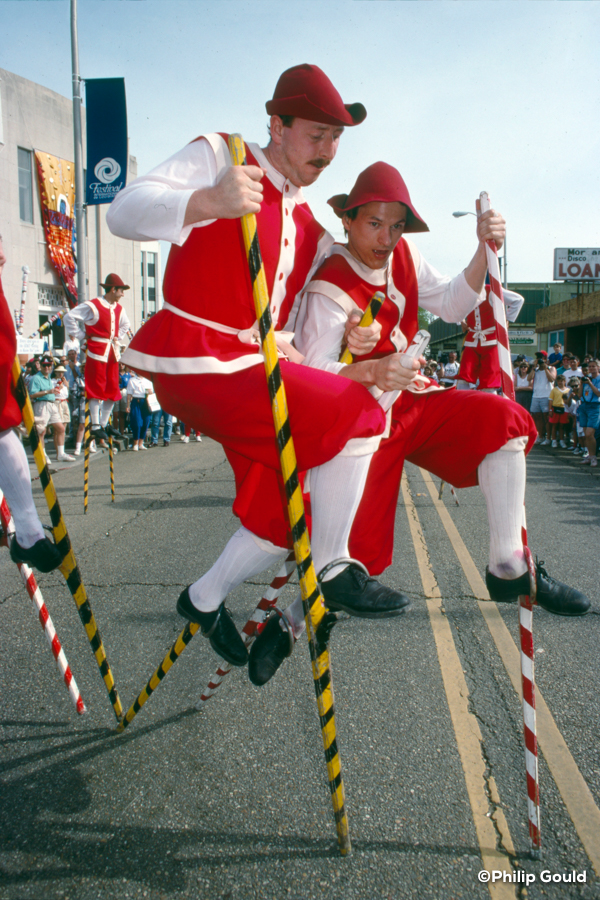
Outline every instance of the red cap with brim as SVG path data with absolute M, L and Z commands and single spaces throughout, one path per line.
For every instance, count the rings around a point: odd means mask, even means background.
M 400 202 L 408 208 L 409 213 L 404 233 L 427 232 L 429 228 L 417 212 L 412 203 L 407 187 L 398 170 L 384 162 L 377 162 L 366 169 L 359 175 L 356 182 L 349 195 L 345 194 L 336 195 L 327 201 L 338 217 L 342 218 L 351 209 L 372 202 Z
M 360 103 L 344 104 L 340 95 L 324 72 L 318 66 L 303 64 L 288 69 L 280 76 L 272 99 L 266 102 L 266 110 L 269 115 L 294 116 L 324 124 L 343 126 L 353 126 L 361 123 L 367 116 L 365 107 Z
M 130 289 L 130 286 L 126 285 L 119 276 L 114 273 L 110 273 L 107 277 L 105 283 L 102 283 L 99 285 L 108 291 L 114 287 L 121 288 L 124 290 Z

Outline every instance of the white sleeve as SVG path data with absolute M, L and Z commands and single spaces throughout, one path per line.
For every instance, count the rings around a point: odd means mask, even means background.
M 208 220 L 184 228 L 183 224 L 188 203 L 194 191 L 212 186 L 217 182 L 217 167 L 214 153 L 208 141 L 204 138 L 189 144 L 145 175 L 138 178 L 121 191 L 110 205 L 106 218 L 108 226 L 113 234 L 126 239 L 139 241 L 162 240 L 179 245 L 183 244 L 193 228 L 210 224 L 213 220 Z
M 122 306 L 119 323 L 118 339 L 120 340 L 126 336 L 127 332 L 130 328 L 130 322 L 125 311 Z
M 85 324 L 95 324 L 98 318 L 95 308 L 87 303 L 82 303 L 67 312 L 63 317 L 62 323 L 67 334 L 73 334 L 80 339 L 84 339 L 86 335 L 85 328 Z
M 463 272 L 453 278 L 443 276 L 421 256 L 417 272 L 418 284 L 418 301 L 420 306 L 447 322 L 461 322 L 485 297 L 485 290 L 478 294 L 469 286 Z
M 295 297 L 287 322 L 284 326 L 283 330 L 293 332 L 302 328 L 307 306 L 303 301 L 303 289 Z M 331 248 L 334 242 L 334 238 L 325 230 L 319 239 L 314 259 L 310 270 L 304 283 L 305 285 L 309 284 L 313 276 L 317 269 L 328 255 Z
M 302 325 L 296 332 L 294 344 L 305 357 L 302 364 L 337 374 L 346 366 L 339 361 L 347 318 L 346 312 L 334 301 L 319 293 L 305 293 L 302 299 Z
M 511 322 L 515 322 L 524 303 L 524 297 L 517 293 L 503 288 L 503 296 L 505 307 L 507 320 Z

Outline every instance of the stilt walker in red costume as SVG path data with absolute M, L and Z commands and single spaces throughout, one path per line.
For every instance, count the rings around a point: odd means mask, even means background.
M 27 564 L 47 573 L 58 567 L 62 560 L 61 554 L 54 543 L 46 537 L 33 500 L 29 465 L 23 445 L 15 430 L 20 424 L 23 417 L 14 393 L 12 370 L 17 348 L 14 322 L 2 288 L 2 283 L 0 278 L 0 487 L 6 498 L 15 523 L 15 535 L 11 544 L 11 556 L 14 562 Z M 6 261 L 0 237 L 0 275 Z
M 122 438 L 122 434 L 108 422 L 115 402 L 121 399 L 119 384 L 119 369 L 120 349 L 130 328 L 128 317 L 120 303 L 125 291 L 130 289 L 117 274 L 110 273 L 102 286 L 106 292 L 104 297 L 91 299 L 77 306 L 66 314 L 63 321 L 67 332 L 81 339 L 87 338 L 87 350 L 85 370 L 85 389 L 89 404 L 91 423 L 91 437 L 97 440 L 106 439 L 110 436 Z
M 223 603 L 228 592 L 241 582 L 287 556 L 289 545 L 278 455 L 239 217 L 255 212 L 270 298 L 299 469 L 312 471 L 312 507 L 319 523 L 313 529 L 312 551 L 317 571 L 338 556 L 347 556 L 347 536 L 360 486 L 349 482 L 336 456 L 355 439 L 374 439 L 385 430 L 385 413 L 361 385 L 301 366 L 284 330 L 299 294 L 333 241 L 314 218 L 303 196 L 303 188 L 313 183 L 334 158 L 343 129 L 361 123 L 367 114 L 361 103 L 345 104 L 332 83 L 318 67 L 306 64 L 284 71 L 266 108 L 270 121 L 270 141 L 264 149 L 253 143 L 246 145 L 247 166 L 232 167 L 226 134 L 207 134 L 195 140 L 144 177 L 127 186 L 112 203 L 106 219 L 113 234 L 134 240 L 166 240 L 172 243 L 163 286 L 164 308 L 140 329 L 123 357 L 128 366 L 152 379 L 161 406 L 222 444 L 237 478 L 234 510 L 243 522 L 212 570 L 180 594 L 178 612 L 200 625 L 216 651 L 233 665 L 245 665 L 248 653 Z M 346 605 L 351 613 L 372 617 L 398 614 L 408 602 L 405 596 L 365 578 Z M 331 580 L 330 595 L 348 594 L 344 565 Z
M 461 323 L 465 336 L 456 385 L 460 389 L 469 389 L 476 384 L 479 391 L 495 392 L 502 387 L 500 366 L 497 349 L 496 324 L 492 307 L 489 298 L 489 285 L 485 285 L 486 297 Z M 515 322 L 524 302 L 522 295 L 503 288 L 503 295 L 507 321 Z
M 485 241 L 492 239 L 501 247 L 506 223 L 493 209 L 478 217 L 478 249 L 466 269 L 453 280 L 440 276 L 402 234 L 429 230 L 415 209 L 398 170 L 380 161 L 362 172 L 349 195 L 338 195 L 328 201 L 342 221 L 347 234 L 347 245 L 336 244 L 305 290 L 295 344 L 305 355 L 304 365 L 317 366 L 368 387 L 388 414 L 388 431 L 373 454 L 354 457 L 354 468 L 348 467 L 348 477 L 356 478 L 359 467 L 364 470 L 360 500 L 351 531 L 349 546 L 351 555 L 365 564 L 371 574 L 380 574 L 392 561 L 394 521 L 403 466 L 405 458 L 460 488 L 479 484 L 486 500 L 490 530 L 490 554 L 486 582 L 492 600 L 514 602 L 530 589 L 521 531 L 525 486 L 525 454 L 535 440 L 536 430 L 530 415 L 516 403 L 492 394 L 441 388 L 406 366 L 404 353 L 418 329 L 417 311 L 419 305 L 447 321 L 461 321 L 482 299 L 486 270 Z M 297 600 L 283 614 L 269 622 L 250 650 L 249 676 L 256 684 L 266 683 L 290 652 L 290 632 L 295 638 L 301 628 Z M 364 310 L 375 289 L 387 293 L 378 320 L 384 325 L 375 350 L 359 361 L 347 366 L 338 362 L 347 310 L 357 306 Z M 591 605 L 585 595 L 551 578 L 540 566 L 537 573 L 537 602 L 550 612 L 568 616 L 585 614 Z

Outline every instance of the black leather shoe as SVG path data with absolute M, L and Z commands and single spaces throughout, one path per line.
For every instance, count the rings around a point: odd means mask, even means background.
M 584 615 L 590 610 L 590 601 L 583 593 L 560 582 L 549 576 L 543 565 L 543 561 L 536 560 L 536 600 L 539 605 L 553 614 L 567 616 L 579 616 Z M 499 578 L 491 573 L 486 568 L 486 583 L 491 599 L 497 602 L 517 602 L 520 595 L 530 595 L 530 584 L 528 572 L 516 579 L 508 580 Z
M 13 536 L 10 549 L 10 553 L 12 560 L 16 563 L 25 563 L 36 568 L 43 573 L 47 573 L 59 567 L 62 562 L 62 557 L 57 547 L 50 539 L 46 538 L 40 539 L 30 548 L 24 548 L 19 545 L 15 537 Z
M 96 426 L 91 428 L 91 433 L 90 431 L 91 438 L 99 442 L 99 441 L 104 440 L 108 440 L 108 435 L 105 430 L 103 430 L 100 426 Z
M 412 607 L 410 599 L 398 591 L 380 584 L 376 579 L 368 575 L 357 564 L 350 564 L 346 569 L 333 578 L 320 584 L 326 606 L 332 611 L 343 611 L 353 616 L 373 619 L 390 617 L 400 615 Z
M 236 628 L 229 612 L 222 603 L 216 611 L 204 613 L 198 610 L 192 603 L 189 597 L 189 588 L 186 588 L 181 594 L 177 602 L 177 610 L 179 614 L 190 621 L 200 624 L 202 632 L 209 640 L 212 647 L 218 655 L 234 666 L 244 666 L 248 661 L 248 653 L 244 643 Z
M 124 435 L 109 423 L 104 428 L 105 433 L 109 436 L 122 440 L 124 440 Z
M 263 629 L 253 643 L 250 650 L 248 672 L 250 681 L 255 685 L 261 686 L 267 683 L 273 676 L 286 658 L 291 655 L 295 642 L 291 627 L 285 616 L 278 610 L 273 610 Z

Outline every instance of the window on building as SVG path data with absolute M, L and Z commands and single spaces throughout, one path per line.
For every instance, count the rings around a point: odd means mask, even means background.
M 32 152 L 18 147 L 18 164 L 20 219 L 29 223 L 33 223 L 33 194 L 32 171 Z
M 559 343 L 564 346 L 564 330 L 550 332 L 549 337 L 549 342 L 548 346 L 552 349 L 555 343 Z

